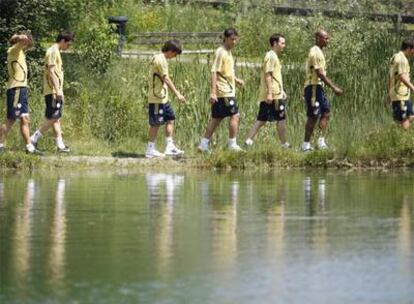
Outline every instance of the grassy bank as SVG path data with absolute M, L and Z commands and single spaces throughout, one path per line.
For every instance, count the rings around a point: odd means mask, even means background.
M 178 145 L 187 151 L 189 166 L 208 168 L 302 167 L 313 166 L 317 167 L 412 166 L 414 141 L 412 132 L 402 132 L 392 121 L 390 108 L 385 105 L 388 60 L 399 47 L 400 38 L 388 31 L 390 24 L 369 22 L 361 18 L 346 20 L 327 19 L 317 16 L 307 18 L 275 16 L 264 5 L 242 15 L 236 4 L 225 9 L 204 8 L 200 9 L 193 6 L 144 6 L 127 1 L 125 5 L 107 14 L 127 14 L 131 11 L 129 31 L 184 31 L 190 28 L 195 31 L 219 31 L 228 26 L 235 26 L 240 32 L 240 43 L 234 51 L 236 60 L 259 62 L 267 49 L 267 37 L 274 32 L 285 33 L 288 47 L 282 57 L 284 83 L 288 98 L 287 112 L 288 116 L 287 125 L 288 139 L 295 149 L 286 152 L 279 148 L 274 125 L 266 125 L 258 135 L 253 149 L 241 154 L 231 154 L 223 149 L 227 141 L 227 121 L 222 124 L 213 139 L 213 154 L 209 156 L 199 156 L 195 149 L 202 135 L 210 113 L 208 98 L 210 90 L 209 77 L 210 66 L 197 59 L 210 59 L 206 57 L 195 57 L 192 63 L 181 62 L 179 58 L 170 62 L 171 77 L 189 101 L 181 106 L 172 98 L 177 117 L 175 139 Z M 147 112 L 146 105 L 148 60 L 114 59 L 105 73 L 98 74 L 92 71 L 75 55 L 66 54 L 64 58 L 66 103 L 64 111 L 63 126 L 66 143 L 71 146 L 76 155 L 120 156 L 136 156 L 144 153 L 147 140 Z M 336 97 L 327 89 L 332 106 L 332 115 L 327 140 L 332 149 L 328 151 L 317 151 L 305 155 L 295 151 L 302 142 L 306 117 L 302 96 L 304 76 L 303 66 L 308 49 L 312 46 L 312 33 L 319 28 L 326 28 L 332 35 L 330 46 L 326 50 L 329 76 L 344 89 L 345 95 Z M 246 81 L 246 87 L 238 90 L 237 95 L 241 116 L 239 143 L 243 142 L 246 134 L 256 118 L 258 109 L 257 100 L 260 69 L 241 67 L 235 73 Z M 32 131 L 42 121 L 44 106 L 39 88 L 33 87 L 30 96 Z M 22 150 L 22 143 L 16 127 L 8 138 L 7 146 L 12 151 Z M 37 158 L 23 156 L 15 157 L 27 168 L 39 166 Z M 0 156 L 0 167 L 13 167 L 14 152 Z M 48 151 L 54 151 L 53 137 L 47 135 L 39 147 Z M 163 148 L 163 132 L 159 132 L 158 147 Z M 5 108 L 1 107 L 0 116 L 4 117 Z M 5 100 L 4 91 L 0 99 Z

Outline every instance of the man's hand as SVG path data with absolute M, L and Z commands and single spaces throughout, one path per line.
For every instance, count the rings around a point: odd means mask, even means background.
M 211 93 L 210 98 L 209 100 L 211 104 L 213 104 L 217 102 L 217 95 L 216 94 L 212 94 Z
M 179 101 L 180 102 L 185 103 L 186 101 L 186 99 L 179 91 L 176 96 Z
M 236 84 L 240 86 L 240 87 L 244 87 L 245 83 L 244 80 L 236 78 L 235 80 Z
M 335 94 L 335 95 L 339 96 L 343 94 L 343 90 L 340 88 L 336 86 L 335 86 L 332 88 Z
M 61 102 L 65 99 L 64 98 L 63 91 L 59 90 L 56 94 L 56 101 Z

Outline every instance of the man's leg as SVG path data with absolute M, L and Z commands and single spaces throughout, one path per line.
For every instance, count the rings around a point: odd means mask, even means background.
M 412 118 L 411 120 L 411 116 L 410 119 L 407 119 L 401 122 L 401 127 L 406 131 L 408 131 L 410 129 Z
M 318 146 L 320 149 L 324 149 L 328 148 L 328 147 L 325 141 L 325 137 L 328 125 L 330 114 L 331 113 L 324 113 L 321 117 L 319 121 L 319 123 L 320 135 L 318 139 Z
M 305 151 L 307 151 L 311 149 L 310 142 L 313 131 L 317 121 L 317 117 L 308 117 L 305 127 L 305 131 L 304 142 L 302 146 L 302 150 Z
M 23 138 L 25 142 L 26 146 L 26 152 L 31 153 L 35 153 L 36 151 L 35 147 L 34 146 L 31 141 L 30 135 L 29 124 L 29 116 L 22 116 L 20 120 L 20 131 Z
M 286 135 L 285 120 L 282 120 L 277 122 L 277 131 L 279 139 L 282 145 L 286 145 L 287 144 Z
M 256 120 L 256 121 L 249 131 L 245 142 L 246 142 L 247 145 L 251 145 L 253 144 L 253 140 L 256 135 L 261 127 L 266 124 L 266 121 L 262 121 Z
M 41 125 L 38 130 L 36 130 L 34 134 L 30 137 L 31 142 L 35 145 L 37 144 L 37 143 L 43 135 L 46 132 L 50 129 L 57 120 L 58 119 L 48 119 L 46 118 Z
M 204 136 L 201 140 L 201 142 L 199 146 L 198 145 L 198 150 L 203 152 L 207 152 L 208 150 L 208 148 L 209 142 L 215 130 L 222 120 L 222 118 L 210 118 L 209 122 L 208 122 Z
M 234 114 L 236 115 L 232 115 L 229 119 L 229 135 L 228 146 L 230 150 L 239 151 L 243 150 L 237 145 L 237 141 L 236 137 L 238 132 L 238 128 L 240 119 L 240 115 L 238 114 Z

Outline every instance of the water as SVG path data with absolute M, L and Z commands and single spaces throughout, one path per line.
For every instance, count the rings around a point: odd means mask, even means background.
M 302 171 L 267 174 L 221 174 L 212 172 L 108 174 L 102 173 L 83 175 L 72 173 L 58 175 L 6 176 L 0 178 L 0 303 L 399 303 L 414 303 L 413 173 L 326 173 Z

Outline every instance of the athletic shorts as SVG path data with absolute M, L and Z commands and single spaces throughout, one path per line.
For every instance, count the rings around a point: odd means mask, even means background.
M 149 115 L 149 122 L 150 126 L 158 126 L 163 124 L 166 122 L 175 120 L 175 115 L 174 111 L 169 102 L 162 104 L 149 103 L 148 113 Z
M 237 101 L 235 97 L 221 97 L 217 99 L 217 100 L 212 106 L 211 108 L 212 118 L 216 119 L 220 119 L 238 114 L 239 113 L 237 103 Z
M 7 118 L 13 120 L 29 115 L 28 100 L 28 87 L 17 87 L 13 88 L 7 90 Z
M 278 101 L 274 101 L 270 104 L 269 104 L 264 101 L 260 102 L 260 106 L 259 111 L 257 118 L 258 121 L 266 121 L 270 122 L 277 121 L 281 121 L 286 119 L 285 104 L 285 100 L 276 100 Z
M 404 101 L 393 101 L 392 104 L 393 113 L 393 117 L 395 121 L 402 122 L 409 118 L 409 117 L 414 115 L 412 105 L 412 101 L 410 100 L 406 100 Z
M 52 94 L 48 94 L 50 95 L 45 95 L 45 105 L 46 103 L 45 117 L 48 119 L 58 119 L 62 117 L 63 107 L 63 101 L 57 101 L 54 95 Z
M 321 85 L 308 85 L 304 91 L 305 103 L 306 105 L 307 117 L 311 118 L 315 118 L 325 114 L 326 113 L 330 113 L 330 104 L 328 99 L 326 98 L 325 93 Z

